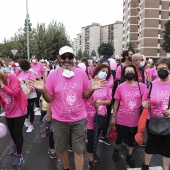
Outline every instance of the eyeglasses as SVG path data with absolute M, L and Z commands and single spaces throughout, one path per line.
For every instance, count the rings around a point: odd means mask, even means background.
M 157 71 L 164 70 L 169 70 L 169 68 L 167 67 L 163 68 L 157 68 Z
M 67 60 L 65 59 L 68 58 L 68 60 L 72 60 L 74 58 L 71 54 L 70 56 L 61 55 L 61 59 L 63 60 Z

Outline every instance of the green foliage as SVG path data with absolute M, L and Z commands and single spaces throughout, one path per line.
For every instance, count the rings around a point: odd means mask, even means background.
M 31 28 L 29 35 L 30 53 L 32 53 L 36 54 L 37 58 L 41 60 L 42 57 L 46 59 L 55 60 L 59 50 L 61 47 L 66 45 L 71 46 L 69 39 L 66 32 L 65 27 L 62 23 L 57 23 L 57 22 L 53 20 L 46 28 L 45 24 L 37 24 L 37 28 Z M 10 53 L 11 49 L 16 49 L 18 50 L 17 55 L 21 56 L 21 58 L 27 58 L 27 41 L 26 28 L 24 27 L 25 28 L 20 28 L 16 34 L 9 40 L 4 40 L 4 41 L 0 46 L 0 53 L 5 57 L 9 56 L 11 52 Z
M 96 56 L 96 52 L 93 50 L 91 53 L 92 58 L 93 57 Z
M 78 58 L 82 58 L 83 56 L 81 48 L 80 50 L 79 48 L 77 56 Z
M 164 41 L 162 45 L 163 50 L 168 53 L 170 53 L 170 20 L 165 24 L 164 37 Z
M 134 46 L 132 42 L 128 42 L 130 43 L 127 43 L 126 47 L 128 51 L 129 50 L 132 51 L 134 55 L 135 51 Z
M 88 52 L 84 51 L 83 53 L 83 57 L 89 58 L 89 56 Z
M 113 55 L 114 51 L 113 46 L 109 43 L 103 43 L 98 47 L 98 51 L 99 55 L 101 55 L 111 57 Z

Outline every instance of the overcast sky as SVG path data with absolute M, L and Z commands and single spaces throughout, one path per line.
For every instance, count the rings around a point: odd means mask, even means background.
M 46 23 L 46 27 L 54 18 L 58 22 L 63 22 L 66 28 L 67 33 L 71 39 L 76 38 L 76 35 L 81 32 L 81 27 L 85 26 L 90 25 L 94 22 L 98 22 L 102 25 L 111 24 L 118 20 L 122 21 L 123 15 L 123 0 L 28 0 L 28 11 L 32 25 L 36 27 L 37 23 Z M 0 0 L 0 43 L 3 42 L 4 38 L 8 39 L 14 35 L 14 33 L 18 32 L 18 28 L 23 28 L 26 16 L 26 0 Z

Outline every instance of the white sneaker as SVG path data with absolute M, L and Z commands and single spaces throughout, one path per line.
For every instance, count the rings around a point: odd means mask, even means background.
M 34 129 L 33 125 L 29 125 L 29 126 L 26 132 L 30 133 L 30 131 L 31 133 Z
M 30 123 L 28 119 L 25 119 L 24 123 L 25 127 L 29 127 Z
M 38 111 L 40 109 L 36 107 L 35 106 L 34 112 Z

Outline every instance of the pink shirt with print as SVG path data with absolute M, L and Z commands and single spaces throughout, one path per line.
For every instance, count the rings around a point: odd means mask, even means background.
M 138 120 L 140 115 L 140 111 L 141 101 L 142 103 L 141 95 L 142 94 L 143 95 L 146 88 L 146 85 L 142 83 L 139 83 L 140 88 L 141 92 L 142 93 L 140 94 L 139 88 L 137 82 L 135 86 L 130 86 L 132 85 L 127 84 L 127 82 L 123 82 L 125 83 L 120 84 L 117 89 L 114 96 L 115 99 L 120 101 L 119 109 L 118 110 L 116 119 L 116 123 L 120 125 L 131 127 L 134 127 L 138 125 Z
M 42 77 L 43 77 L 43 72 L 45 71 L 44 66 L 42 63 L 38 62 L 36 64 L 32 63 L 31 62 L 31 67 L 37 75 L 37 76 Z
M 74 68 L 74 76 L 70 78 L 65 78 L 67 77 L 62 76 L 62 69 L 60 68 L 56 70 L 55 70 L 48 75 L 46 82 L 46 89 L 50 94 L 54 96 L 54 98 L 52 102 L 52 118 L 59 121 L 64 122 L 73 122 L 81 120 L 87 117 L 87 113 L 85 109 L 85 104 L 83 96 L 83 94 L 89 87 L 89 80 L 85 72 L 82 70 L 78 68 Z
M 112 98 L 110 90 L 110 87 L 109 86 L 105 86 L 104 88 L 96 90 L 95 91 L 91 97 L 89 99 L 85 100 L 86 109 L 87 113 L 88 124 L 87 125 L 87 129 L 94 129 L 94 119 L 96 111 L 95 105 L 94 107 L 92 104 L 93 100 L 100 100 L 104 101 L 107 100 L 111 100 Z M 107 115 L 107 107 L 103 105 L 102 105 L 100 106 L 99 106 L 98 110 L 98 114 L 103 115 L 103 116 Z
M 168 109 L 168 105 L 170 96 L 170 82 L 164 83 L 159 82 L 159 79 L 152 81 L 152 86 L 150 98 L 150 108 L 148 110 L 148 117 L 146 118 L 150 119 L 150 113 L 151 111 L 151 116 L 160 117 L 164 117 L 164 116 L 163 112 Z M 145 102 L 148 97 L 149 89 L 147 89 L 144 94 L 143 98 L 143 102 L 144 100 Z
M 116 75 L 115 78 L 120 80 L 121 79 L 121 75 L 122 75 L 122 67 L 124 67 L 125 65 L 123 62 L 121 65 L 118 66 L 117 70 L 116 70 Z M 121 66 L 121 65 L 123 65 Z

